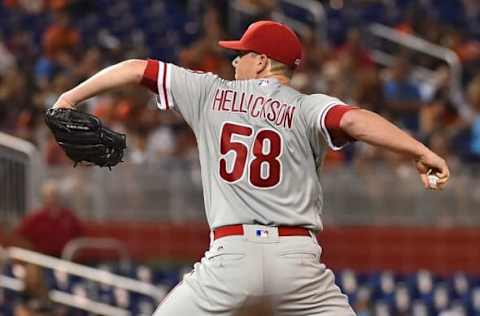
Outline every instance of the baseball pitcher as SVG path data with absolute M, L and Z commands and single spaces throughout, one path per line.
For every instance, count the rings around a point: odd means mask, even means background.
M 334 283 L 334 274 L 320 261 L 321 249 L 314 234 L 322 229 L 321 210 L 323 205 L 320 168 L 327 149 L 339 150 L 350 141 L 361 141 L 409 156 L 415 164 L 425 188 L 442 189 L 448 181 L 449 171 L 445 161 L 420 143 L 375 113 L 347 105 L 339 99 L 321 94 L 305 95 L 288 86 L 291 75 L 302 59 L 301 43 L 293 31 L 285 25 L 271 21 L 261 21 L 252 24 L 239 41 L 220 41 L 220 46 L 237 51 L 239 56 L 233 61 L 236 81 L 224 80 L 213 74 L 196 72 L 156 60 L 128 60 L 104 69 L 78 86 L 62 94 L 53 108 L 69 108 L 97 94 L 128 83 L 138 83 L 155 92 L 158 110 L 177 110 L 191 127 L 197 138 L 201 167 L 206 215 L 211 229 L 211 244 L 201 261 L 165 299 L 156 310 L 154 316 L 235 315 L 251 298 L 268 297 L 275 315 L 319 315 L 340 316 L 355 315 L 346 297 Z M 436 178 L 435 187 L 427 181 L 431 171 Z

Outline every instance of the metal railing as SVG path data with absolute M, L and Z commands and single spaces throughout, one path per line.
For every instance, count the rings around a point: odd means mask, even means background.
M 97 282 L 145 295 L 153 298 L 158 302 L 162 300 L 165 294 L 164 290 L 159 288 L 152 284 L 143 282 L 133 279 L 117 275 L 110 272 L 97 269 L 52 257 L 28 250 L 16 247 L 9 247 L 7 251 L 9 258 L 31 263 L 39 266 L 64 272 L 69 274 L 74 275 Z
M 462 85 L 462 65 L 458 56 L 455 52 L 450 49 L 444 47 L 430 42 L 422 38 L 409 34 L 403 33 L 382 24 L 374 23 L 368 27 L 371 34 L 390 41 L 413 50 L 441 60 L 446 62 L 449 67 L 451 72 L 450 85 L 450 96 L 454 104 L 458 106 L 460 114 L 465 118 L 469 118 L 471 116 L 471 112 L 464 100 Z
M 42 267 L 81 277 L 85 279 L 90 280 L 144 295 L 152 298 L 158 303 L 163 299 L 166 293 L 164 289 L 159 288 L 152 284 L 117 275 L 110 272 L 101 270 L 59 259 L 21 248 L 13 247 L 2 250 L 5 257 L 1 259 L 16 260 L 32 264 Z M 87 297 L 81 295 L 69 293 L 57 290 L 49 290 L 49 297 L 53 302 L 80 309 L 100 315 L 114 316 L 118 315 L 123 316 L 127 316 L 131 315 L 130 310 L 95 301 Z M 10 277 L 4 275 L 0 275 L 0 287 L 6 288 L 20 292 L 25 289 L 25 285 L 24 280 Z
M 320 178 L 324 194 L 324 221 L 336 225 L 422 225 L 426 226 L 439 225 L 480 226 L 480 188 L 478 184 L 480 174 L 478 166 L 460 166 L 451 169 L 452 177 L 446 189 L 440 192 L 425 191 L 413 166 L 391 166 L 377 162 L 360 167 L 346 167 L 323 170 Z M 79 173 L 70 167 L 50 171 L 65 178 L 81 176 L 81 182 L 90 190 L 82 192 L 76 189 L 74 209 L 83 217 L 101 221 L 110 219 L 144 221 L 180 222 L 205 220 L 202 189 L 200 181 L 197 177 L 196 163 L 184 161 L 164 160 L 155 164 L 141 165 L 126 163 L 117 167 L 111 172 L 98 168 L 85 168 Z
M 80 309 L 100 315 L 113 316 L 130 316 L 131 312 L 125 309 L 94 301 L 85 297 L 64 292 L 56 290 L 51 290 L 49 293 L 49 297 L 53 302 Z
M 394 56 L 385 52 L 378 50 L 372 50 L 371 55 L 372 59 L 378 64 L 389 67 L 393 65 L 395 60 Z M 434 71 L 429 69 L 425 67 L 416 65 L 413 71 L 412 75 L 415 80 L 424 81 L 431 80 L 434 76 Z
M 295 1 L 297 0 L 281 0 L 277 10 L 273 12 L 273 18 L 289 25 L 294 29 L 301 34 L 307 33 L 311 28 L 305 20 L 300 20 L 289 15 L 289 10 L 286 8 L 281 8 L 286 6 L 297 7 L 308 13 L 312 17 L 313 27 L 313 32 L 320 44 L 321 43 L 327 40 L 327 16 L 324 7 L 320 2 L 311 0 Z
M 64 260 L 73 262 L 75 257 L 78 253 L 80 251 L 84 249 L 111 250 L 113 250 L 117 252 L 120 258 L 120 265 L 125 267 L 131 265 L 131 258 L 126 247 L 123 243 L 118 240 L 110 238 L 89 238 L 86 237 L 82 238 L 77 238 L 69 241 L 64 247 L 61 257 Z
M 276 20 L 289 25 L 300 34 L 310 33 L 311 30 L 320 42 L 327 39 L 327 16 L 324 7 L 318 1 L 310 0 L 294 1 L 296 0 L 280 0 L 274 11 L 272 13 L 272 18 Z M 247 16 L 253 16 L 257 13 L 249 7 L 241 4 L 239 0 L 230 1 L 230 9 L 233 13 L 230 22 L 230 29 L 238 25 L 238 17 L 236 13 L 241 13 Z M 289 14 L 289 10 L 285 8 L 287 6 L 294 7 L 302 10 L 306 13 L 310 15 L 313 23 L 313 27 L 307 23 L 304 16 L 300 19 L 293 17 Z
M 3 221 L 11 222 L 17 219 L 24 214 L 26 210 L 33 208 L 37 205 L 36 190 L 38 183 L 39 173 L 41 169 L 39 166 L 39 154 L 35 147 L 30 143 L 18 138 L 0 132 L 0 215 Z
M 85 297 L 56 290 L 50 290 L 48 296 L 52 302 L 79 309 L 100 315 L 113 316 L 130 316 L 131 314 L 128 310 L 102 303 L 93 301 Z M 6 276 L 0 274 L 0 287 L 19 292 L 23 292 L 25 288 L 25 282 L 19 279 Z

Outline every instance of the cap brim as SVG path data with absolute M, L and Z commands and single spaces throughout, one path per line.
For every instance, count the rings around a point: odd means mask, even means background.
M 229 49 L 243 51 L 249 50 L 247 48 L 243 46 L 243 44 L 239 41 L 219 41 L 218 44 L 220 46 Z

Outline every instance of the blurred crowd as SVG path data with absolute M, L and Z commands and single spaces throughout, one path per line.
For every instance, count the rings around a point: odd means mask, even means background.
M 304 93 L 323 93 L 338 97 L 347 103 L 372 110 L 390 119 L 447 158 L 452 166 L 480 161 L 480 41 L 480 2 L 473 0 L 416 1 L 410 0 L 324 0 L 319 2 L 325 10 L 325 36 L 319 36 L 319 27 L 306 14 L 299 14 L 289 17 L 305 26 L 297 30 L 304 44 L 305 60 L 292 79 L 292 85 Z M 130 0 L 115 1 L 71 0 L 3 0 L 0 4 L 0 130 L 28 140 L 37 145 L 49 166 L 62 166 L 70 163 L 43 124 L 43 111 L 51 106 L 59 95 L 106 66 L 128 58 L 156 58 L 196 70 L 213 72 L 226 79 L 234 79 L 231 61 L 235 56 L 217 46 L 217 40 L 236 38 L 242 34 L 248 24 L 254 20 L 284 17 L 295 11 L 285 8 L 281 0 L 196 1 L 192 0 L 174 1 Z M 155 107 L 150 94 L 143 88 L 125 87 L 116 91 L 89 100 L 81 107 L 97 115 L 110 127 L 128 134 L 128 161 L 135 163 L 153 162 L 162 157 L 189 158 L 196 157 L 196 145 L 193 133 L 176 112 L 161 113 Z M 417 36 L 452 50 L 458 55 L 463 66 L 461 82 L 463 98 L 451 98 L 450 87 L 452 75 L 444 62 L 392 44 L 380 44 L 380 48 L 392 55 L 389 63 L 379 63 L 369 45 L 372 41 L 365 31 L 370 22 L 383 23 L 401 32 Z M 327 162 L 330 167 L 348 164 L 361 167 L 378 160 L 397 166 L 405 165 L 403 158 L 356 143 L 345 151 L 328 153 Z M 422 70 L 429 69 L 428 76 L 422 75 Z

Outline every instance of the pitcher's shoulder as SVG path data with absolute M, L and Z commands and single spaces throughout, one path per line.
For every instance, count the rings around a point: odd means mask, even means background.
M 324 94 L 316 93 L 318 94 L 315 94 L 305 95 L 304 100 L 306 103 L 318 106 L 327 106 L 333 104 L 337 105 L 341 105 L 345 103 L 339 99 L 335 97 Z

